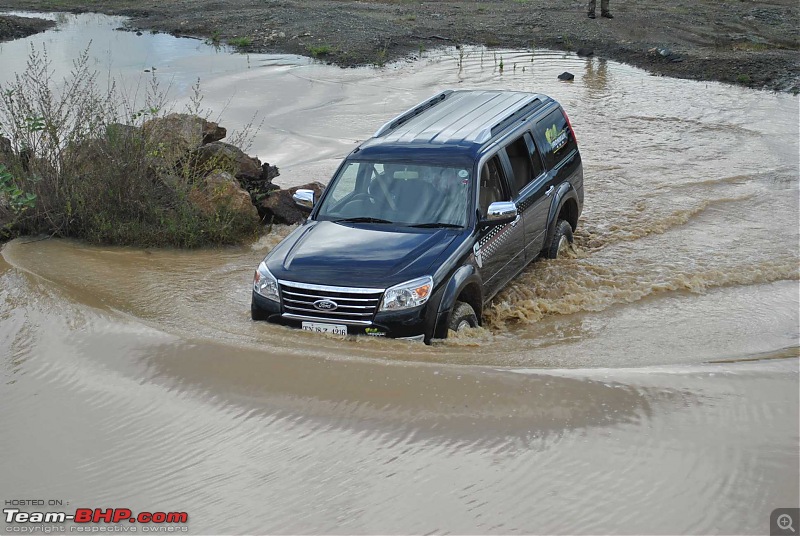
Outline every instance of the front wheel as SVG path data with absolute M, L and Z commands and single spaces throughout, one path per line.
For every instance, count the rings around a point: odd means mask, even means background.
M 459 301 L 454 305 L 448 325 L 448 329 L 457 332 L 467 329 L 478 327 L 478 318 L 472 306 L 467 303 Z
M 572 228 L 566 220 L 558 220 L 552 241 L 546 253 L 546 257 L 550 259 L 555 259 L 564 256 L 573 242 L 573 235 Z

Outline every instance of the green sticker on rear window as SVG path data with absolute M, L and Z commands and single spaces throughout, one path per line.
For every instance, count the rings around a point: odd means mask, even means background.
M 551 127 L 545 130 L 545 136 L 548 142 L 551 146 L 551 150 L 555 153 L 565 146 L 567 143 L 567 129 L 565 128 L 559 132 L 556 125 L 554 123 Z

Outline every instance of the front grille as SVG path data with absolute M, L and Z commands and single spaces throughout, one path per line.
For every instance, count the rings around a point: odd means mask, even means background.
M 336 287 L 330 286 L 316 285 L 280 280 L 279 283 L 281 299 L 284 311 L 283 316 L 290 319 L 341 323 L 355 325 L 370 325 L 381 300 L 384 290 L 371 288 Z M 329 300 L 336 304 L 335 310 L 320 310 L 313 304 L 321 300 Z

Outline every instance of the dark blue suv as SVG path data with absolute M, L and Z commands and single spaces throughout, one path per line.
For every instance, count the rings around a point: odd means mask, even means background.
M 308 219 L 271 251 L 255 271 L 251 310 L 253 320 L 266 320 L 313 331 L 378 336 L 429 341 L 458 330 L 479 325 L 483 306 L 532 260 L 541 255 L 554 259 L 570 245 L 583 205 L 583 170 L 576 139 L 568 118 L 560 104 L 546 95 L 505 91 L 461 90 L 445 91 L 391 120 L 346 157 L 318 201 L 310 190 L 297 190 L 294 202 L 311 210 Z

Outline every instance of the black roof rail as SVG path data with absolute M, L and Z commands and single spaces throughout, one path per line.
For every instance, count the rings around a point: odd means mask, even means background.
M 513 112 L 496 123 L 492 126 L 485 126 L 474 136 L 473 141 L 480 144 L 486 143 L 503 132 L 515 123 L 523 121 L 531 114 L 542 106 L 543 102 L 540 95 L 531 94 L 528 101 L 523 104 Z
M 424 102 L 404 112 L 385 124 L 376 131 L 373 137 L 378 137 L 395 129 L 414 117 L 439 104 L 445 100 L 454 90 L 445 90 Z
M 490 131 L 490 137 L 493 138 L 505 130 L 514 123 L 522 120 L 535 110 L 542 106 L 542 101 L 538 98 L 534 98 L 532 101 L 526 104 L 493 126 Z

